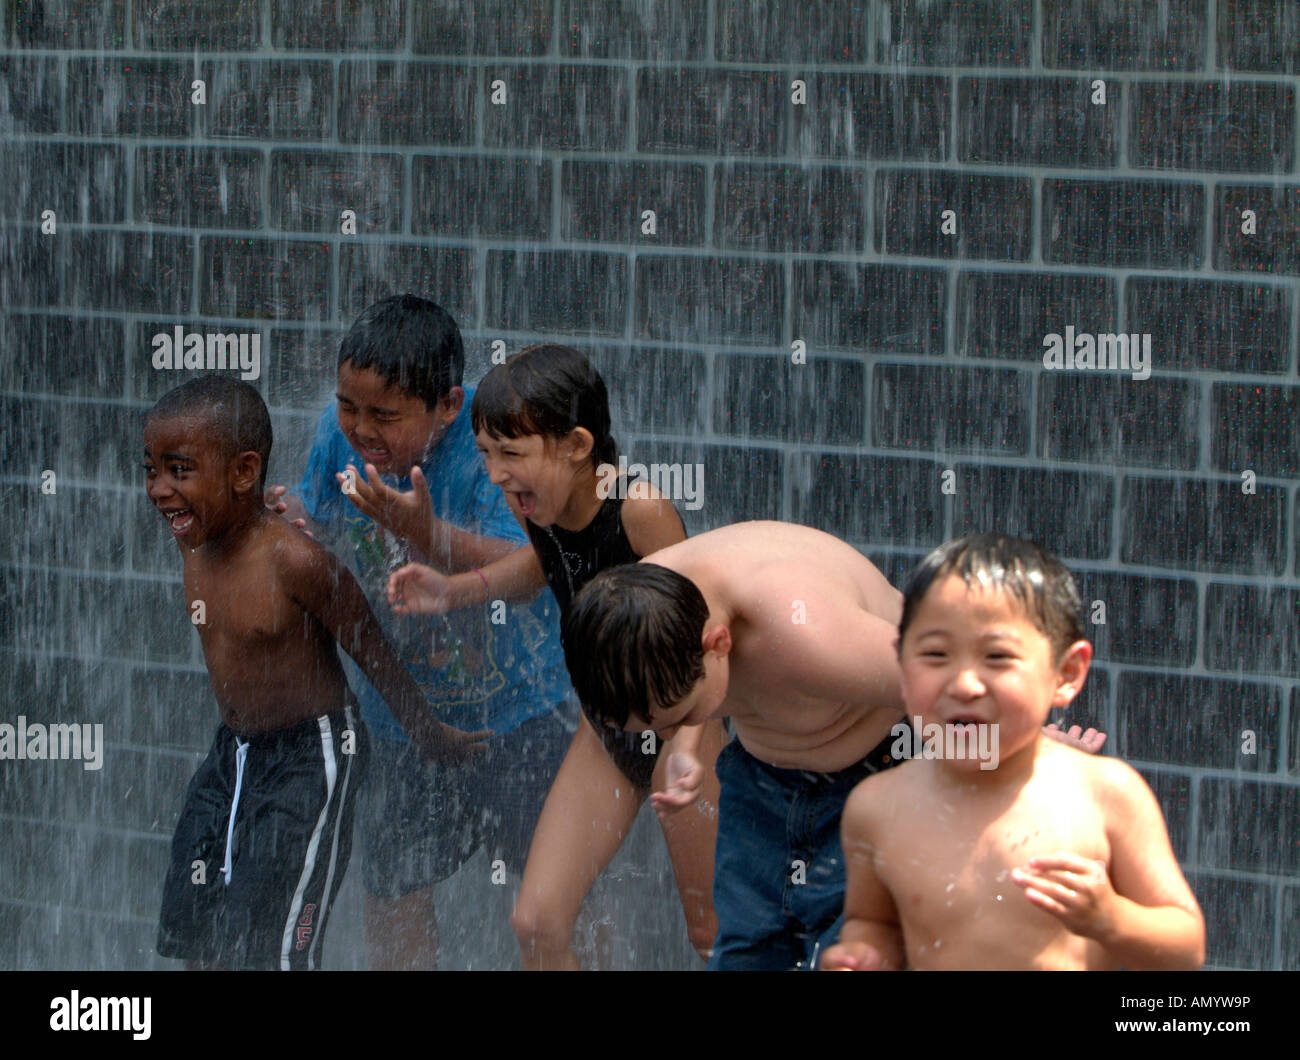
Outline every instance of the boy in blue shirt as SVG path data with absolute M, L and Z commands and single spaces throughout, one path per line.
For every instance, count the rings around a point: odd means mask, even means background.
M 362 313 L 340 345 L 337 402 L 321 414 L 304 477 L 280 510 L 326 536 L 351 563 L 391 643 L 442 722 L 468 732 L 491 729 L 486 754 L 457 770 L 424 763 L 364 676 L 352 671 L 364 719 L 373 735 L 372 762 L 360 806 L 368 949 L 372 968 L 436 968 L 438 943 L 432 887 L 453 874 L 483 845 L 499 879 L 516 882 L 523 870 L 534 825 L 577 722 L 556 631 L 559 608 L 548 589 L 528 604 L 493 603 L 433 621 L 393 616 L 384 594 L 389 573 L 415 559 L 451 572 L 471 571 L 529 544 L 523 531 L 486 473 L 466 411 L 473 394 L 462 387 L 463 345 L 456 323 L 440 306 L 409 294 L 377 302 Z

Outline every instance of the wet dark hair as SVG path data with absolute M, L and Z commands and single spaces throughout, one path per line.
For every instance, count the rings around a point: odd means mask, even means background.
M 1037 629 L 1046 636 L 1058 661 L 1070 645 L 1086 637 L 1080 595 L 1071 573 L 1055 556 L 1029 541 L 994 533 L 983 533 L 950 541 L 931 552 L 909 574 L 904 590 L 904 604 L 899 626 L 899 648 L 917 609 L 933 584 L 950 574 L 960 575 L 968 586 L 986 585 L 1011 594 L 1018 600 Z
M 570 347 L 554 344 L 541 344 L 527 348 L 491 370 L 477 386 L 471 408 L 471 423 L 474 431 L 484 430 L 495 439 L 537 435 L 561 438 L 580 426 L 590 432 L 594 440 L 592 456 L 595 466 L 615 463 L 618 451 L 611 433 L 607 389 L 601 376 L 584 355 Z
M 145 422 L 191 416 L 202 418 L 212 433 L 204 440 L 220 445 L 225 459 L 246 451 L 256 451 L 262 459 L 259 489 L 264 489 L 273 437 L 269 413 L 260 393 L 248 383 L 228 376 L 209 374 L 191 380 L 164 394 L 146 415 Z
M 702 637 L 709 609 L 698 587 L 683 575 L 656 564 L 642 562 L 605 569 L 582 588 L 562 618 L 561 635 L 566 661 L 574 688 L 584 706 L 596 720 L 623 728 L 632 714 L 649 725 L 651 710 L 669 708 L 680 702 L 704 675 Z
M 464 365 L 463 340 L 454 319 L 436 303 L 410 294 L 403 294 L 376 302 L 362 312 L 341 342 L 337 364 L 350 363 L 355 369 L 372 369 L 391 386 L 424 401 L 427 409 L 432 409 L 451 389 L 462 385 Z

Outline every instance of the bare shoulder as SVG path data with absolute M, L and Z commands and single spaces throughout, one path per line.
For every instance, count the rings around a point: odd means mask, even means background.
M 1092 754 L 1054 741 L 1045 742 L 1051 753 L 1050 767 L 1054 770 L 1069 769 L 1075 773 L 1097 801 L 1106 805 L 1113 810 L 1131 809 L 1154 798 L 1150 788 L 1138 772 L 1124 761 L 1115 758 Z
M 1085 761 L 1084 766 L 1093 781 L 1095 791 L 1113 810 L 1128 811 L 1144 805 L 1151 805 L 1155 803 L 1154 793 L 1141 775 L 1130 764 L 1115 758 L 1109 758 L 1076 751 Z
M 283 520 L 279 520 L 268 524 L 264 532 L 264 544 L 278 571 L 290 584 L 299 585 L 303 579 L 316 578 L 335 569 L 337 562 L 332 553 L 321 544 Z
M 853 788 L 846 802 L 842 820 L 846 829 L 862 834 L 874 834 L 878 826 L 897 818 L 901 798 L 920 763 L 907 762 L 866 778 Z
M 620 515 L 625 533 L 634 552 L 643 557 L 647 556 L 685 540 L 685 532 L 682 521 L 673 503 L 651 485 L 644 484 L 644 491 L 636 496 L 629 496 L 622 504 Z

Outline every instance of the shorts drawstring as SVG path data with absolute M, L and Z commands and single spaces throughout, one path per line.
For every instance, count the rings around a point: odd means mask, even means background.
M 240 798 L 249 743 L 236 737 L 237 748 L 235 757 L 236 769 L 236 777 L 234 794 L 228 823 L 228 827 L 225 860 L 222 870 L 226 886 L 230 884 L 233 869 L 232 862 L 233 835 L 237 810 Z

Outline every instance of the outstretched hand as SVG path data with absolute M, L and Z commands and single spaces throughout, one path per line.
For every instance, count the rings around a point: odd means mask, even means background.
M 288 506 L 283 498 L 287 492 L 288 486 L 278 485 L 267 488 L 264 494 L 264 505 L 273 512 L 287 518 Z M 306 520 L 302 518 L 289 519 L 291 525 L 304 532 L 309 537 L 315 537 L 310 531 L 306 529 Z
M 694 755 L 684 752 L 672 752 L 667 758 L 665 779 L 666 783 L 665 791 L 651 794 L 651 802 L 660 820 L 664 819 L 691 804 L 698 796 L 705 777 L 703 766 Z
M 1074 934 L 1090 938 L 1097 938 L 1105 933 L 1113 920 L 1116 895 L 1109 880 L 1104 862 L 1084 858 L 1068 852 L 1061 852 L 1051 856 L 1032 858 L 1027 866 L 1012 869 L 1012 881 L 1024 889 L 1026 899 L 1034 905 L 1056 917 Z
M 414 742 L 419 752 L 426 762 L 433 762 L 452 767 L 463 765 L 480 757 L 487 749 L 487 741 L 494 733 L 489 729 L 471 733 L 439 723 L 429 732 L 420 734 Z
M 1061 730 L 1055 722 L 1043 727 L 1044 734 L 1074 748 L 1093 754 L 1099 753 L 1106 741 L 1108 735 L 1090 727 L 1085 731 L 1078 725 L 1072 726 L 1067 732 Z
M 432 499 L 424 476 L 419 466 L 412 466 L 410 473 L 412 490 L 403 492 L 384 484 L 374 464 L 366 463 L 364 480 L 355 466 L 349 463 L 345 472 L 337 473 L 335 477 L 343 493 L 361 512 L 398 537 L 412 542 L 422 549 L 432 524 L 433 512 Z
M 388 601 L 394 612 L 399 615 L 422 614 L 445 614 L 452 609 L 450 577 L 423 564 L 411 563 L 390 574 L 387 589 Z

